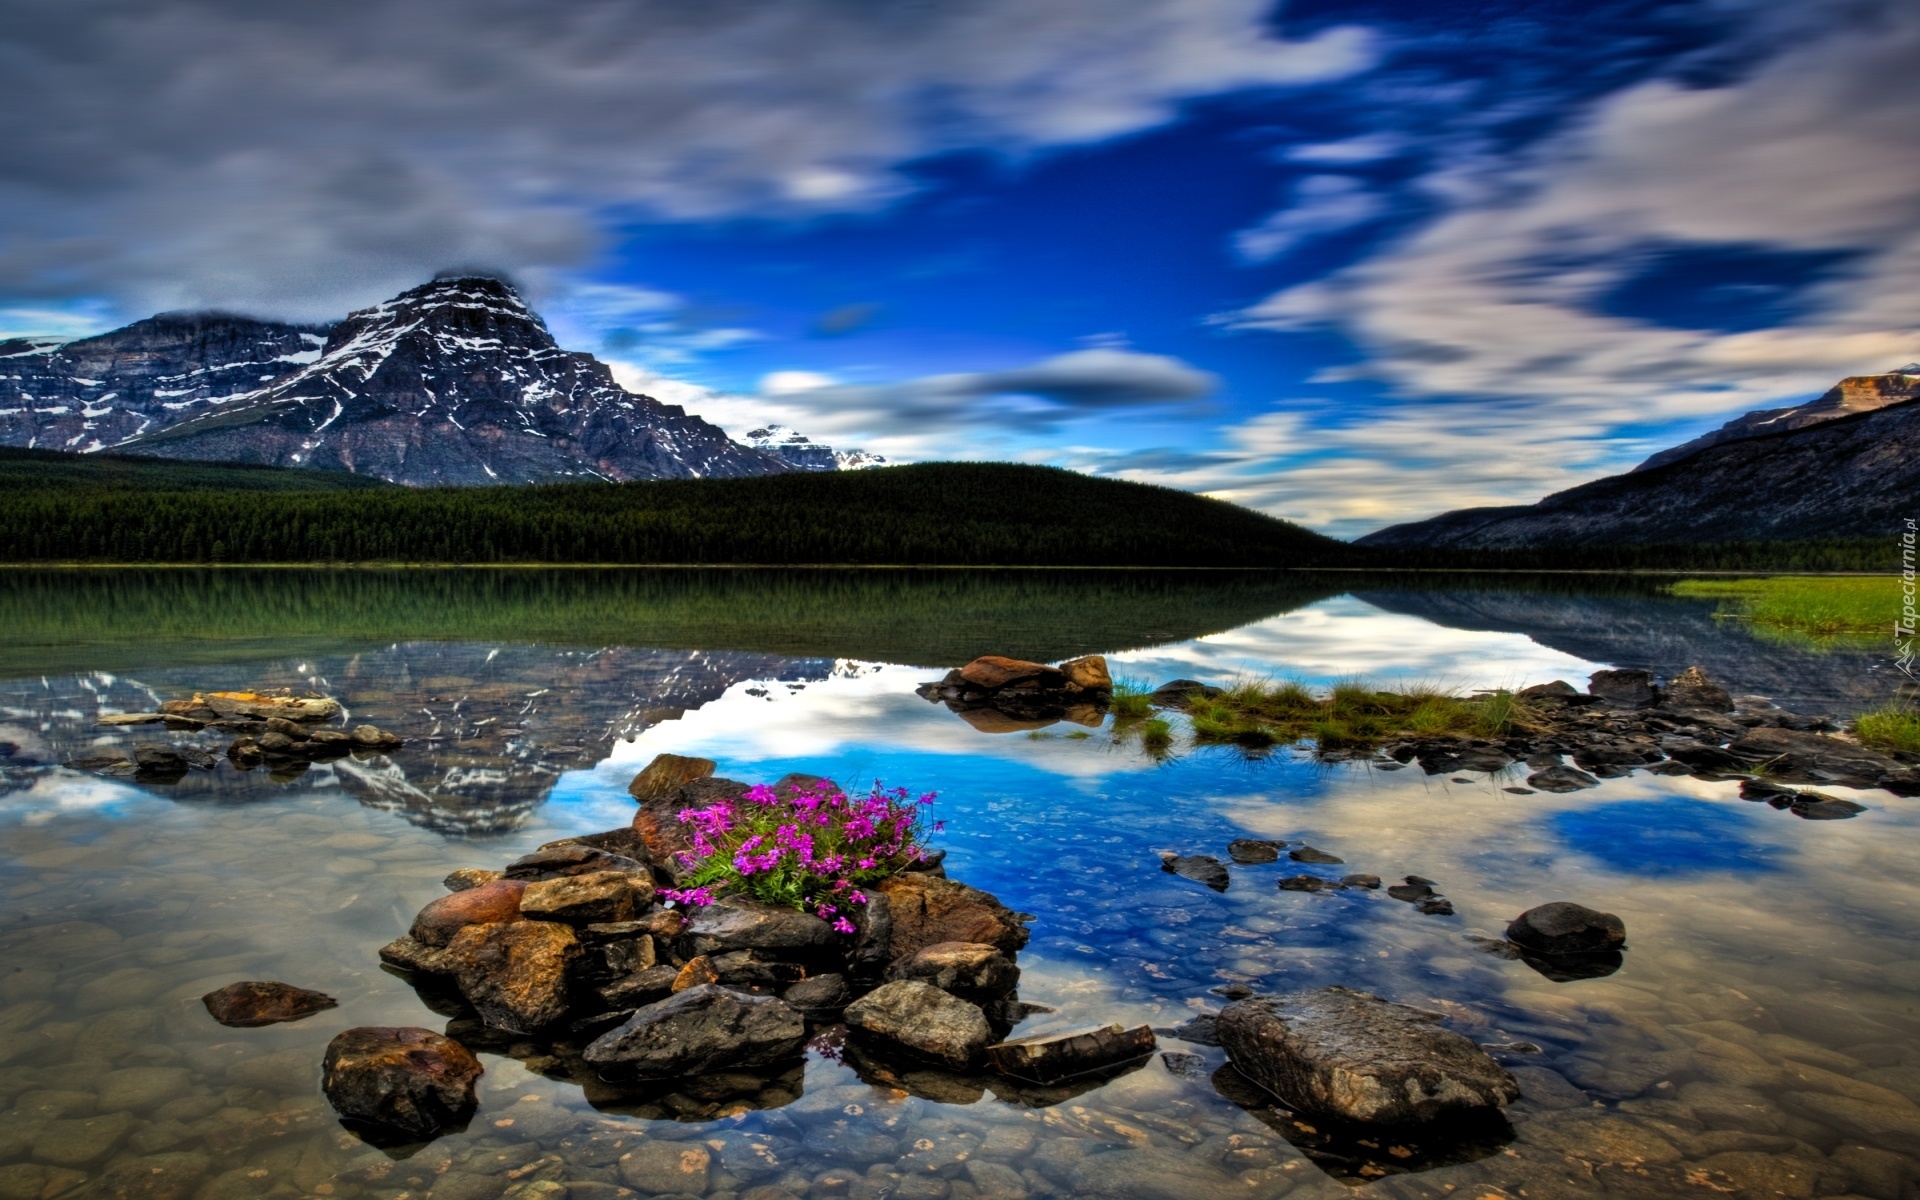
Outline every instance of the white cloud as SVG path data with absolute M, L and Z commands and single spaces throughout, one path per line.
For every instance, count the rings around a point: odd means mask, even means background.
M 1284 290 L 1232 318 L 1242 328 L 1291 330 L 1331 325 L 1355 339 L 1367 361 L 1351 374 L 1380 379 L 1406 400 L 1359 425 L 1318 430 L 1325 456 L 1239 494 L 1296 513 L 1308 505 L 1352 529 L 1365 519 L 1398 520 L 1465 505 L 1520 502 L 1630 465 L 1651 449 L 1644 428 L 1783 403 L 1826 388 L 1843 375 L 1886 370 L 1920 350 L 1920 172 L 1913 166 L 1920 143 L 1919 9 L 1888 6 L 1872 20 L 1833 23 L 1723 86 L 1693 88 L 1662 78 L 1604 99 L 1585 122 L 1515 163 L 1458 162 L 1423 183 L 1448 209 L 1431 224 L 1333 277 Z M 1598 300 L 1662 245 L 1746 247 L 1859 255 L 1847 277 L 1814 286 L 1811 313 L 1791 323 L 1738 332 L 1676 328 L 1603 312 Z
M 1304 177 L 1295 185 L 1293 203 L 1267 217 L 1258 225 L 1235 234 L 1235 247 L 1242 257 L 1253 262 L 1265 262 L 1286 253 L 1302 242 L 1321 235 L 1348 229 L 1374 219 L 1385 211 L 1384 201 L 1358 180 L 1345 176 L 1321 174 Z
M 1395 157 L 1405 149 L 1404 139 L 1394 133 L 1377 133 L 1329 142 L 1304 144 L 1287 148 L 1282 157 L 1288 161 L 1321 165 L 1342 166 L 1376 162 Z
M 29 0 L 0 37 L 0 153 L 10 165 L 0 192 L 0 290 L 18 295 L 110 295 L 129 311 L 215 306 L 324 318 L 389 295 L 445 265 L 493 266 L 529 279 L 588 260 L 606 223 L 636 214 L 689 219 L 867 210 L 911 188 L 898 164 L 945 150 L 975 147 L 1010 155 L 1113 137 L 1168 121 L 1189 97 L 1322 81 L 1365 68 L 1373 49 L 1364 31 L 1337 27 L 1294 41 L 1274 31 L 1268 0 L 971 0 L 881 7 L 821 0 L 544 4 L 526 0 L 357 0 L 344 6 L 262 5 L 245 0 L 114 0 L 78 5 Z

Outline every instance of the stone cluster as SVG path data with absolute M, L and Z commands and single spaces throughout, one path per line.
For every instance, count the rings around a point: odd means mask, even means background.
M 982 732 L 999 733 L 1038 729 L 1062 720 L 1091 727 L 1102 724 L 1114 685 L 1104 656 L 1094 655 L 1072 659 L 1055 666 L 989 654 L 950 672 L 941 680 L 924 683 L 915 691 L 925 699 L 945 706 Z
M 1048 1086 L 1137 1065 L 1155 1049 L 1151 1029 L 1113 1026 L 1059 1030 L 1007 1041 L 1012 1028 L 1040 1008 L 1019 1001 L 1017 953 L 1027 942 L 1027 915 L 1011 911 L 990 895 L 947 877 L 938 855 L 873 886 L 850 936 L 812 914 L 732 895 L 692 909 L 666 905 L 659 892 L 682 881 L 680 811 L 746 792 L 747 785 L 713 777 L 708 760 L 660 756 L 629 787 L 641 804 L 630 827 L 548 844 L 497 871 L 470 867 L 447 877 L 448 894 L 429 903 L 379 957 L 456 1012 L 475 1014 L 463 1041 L 541 1042 L 544 1068 L 602 1089 L 700 1077 L 761 1079 L 759 1105 L 783 1103 L 797 1090 L 779 1082 L 812 1039 L 823 1037 L 866 1073 L 881 1078 L 940 1069 L 959 1077 L 992 1071 L 1018 1084 Z M 331 1067 L 327 1091 L 344 1115 L 374 1123 L 397 1123 L 355 1102 L 360 1085 L 334 1087 Z M 426 1112 L 454 1121 L 461 1106 L 435 1100 L 404 1111 L 398 1127 Z M 410 1058 L 382 1051 L 351 1059 L 405 1074 Z M 816 784 L 812 777 L 788 776 L 775 789 Z M 353 1031 L 378 1046 L 395 1031 Z M 413 1095 L 400 1080 L 384 1094 Z
M 404 745 L 402 737 L 364 723 L 350 728 L 326 727 L 344 711 L 336 700 L 320 696 L 295 696 L 289 693 L 215 692 L 162 702 L 155 712 L 111 714 L 97 723 L 112 727 L 157 725 L 173 731 L 230 733 L 236 735 L 224 754 L 240 771 L 262 766 L 273 771 L 341 758 L 356 752 L 382 752 Z M 132 758 L 117 753 L 89 756 L 67 762 L 68 767 L 153 782 L 178 779 L 192 769 L 210 770 L 217 764 L 213 753 L 196 746 L 143 743 L 134 746 Z

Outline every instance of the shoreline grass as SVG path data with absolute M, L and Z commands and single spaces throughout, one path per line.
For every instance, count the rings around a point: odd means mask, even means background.
M 1182 710 L 1195 746 L 1230 745 L 1252 752 L 1310 741 L 1319 753 L 1371 749 L 1402 738 L 1499 738 L 1515 731 L 1545 730 L 1543 719 L 1510 691 L 1501 690 L 1464 697 L 1442 689 L 1422 686 L 1397 691 L 1374 688 L 1357 681 L 1340 682 L 1320 693 L 1299 681 L 1236 680 L 1214 697 L 1192 696 Z M 1138 737 L 1147 752 L 1162 756 L 1171 750 L 1173 727 L 1165 717 L 1150 717 L 1159 706 L 1135 684 L 1117 685 L 1109 710 L 1114 714 L 1113 735 L 1120 742 Z
M 1855 722 L 1855 733 L 1863 745 L 1884 750 L 1920 753 L 1920 711 L 1890 705 L 1860 715 Z
M 1758 632 L 1819 645 L 1859 641 L 1893 629 L 1902 600 L 1898 577 L 1777 576 L 1765 578 L 1681 580 L 1670 589 L 1677 596 L 1720 600 L 1715 617 L 1743 621 Z

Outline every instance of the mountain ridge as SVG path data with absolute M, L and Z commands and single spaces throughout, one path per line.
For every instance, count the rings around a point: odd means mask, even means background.
M 805 439 L 810 454 L 787 455 L 740 442 L 682 407 L 624 390 L 606 365 L 589 354 L 564 350 L 509 282 L 487 276 L 450 274 L 328 325 L 287 325 L 218 313 L 163 314 L 90 339 L 51 345 L 37 338 L 0 342 L 0 445 L 344 471 L 414 486 L 734 477 L 839 468 L 836 452 Z
M 1920 395 L 1883 406 L 1825 418 L 1816 423 L 1709 444 L 1681 458 L 1594 481 L 1546 497 L 1534 504 L 1456 510 L 1423 520 L 1390 526 L 1356 539 L 1354 546 L 1375 550 L 1523 550 L 1560 546 L 1603 546 L 1894 537 L 1920 491 Z

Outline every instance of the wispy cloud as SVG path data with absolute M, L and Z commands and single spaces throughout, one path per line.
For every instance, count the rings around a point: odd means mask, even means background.
M 1229 319 L 1242 330 L 1337 329 L 1355 342 L 1363 359 L 1341 377 L 1378 379 L 1400 398 L 1362 425 L 1318 421 L 1311 434 L 1320 457 L 1236 493 L 1298 514 L 1310 506 L 1348 527 L 1372 513 L 1382 522 L 1470 504 L 1532 501 L 1543 492 L 1626 467 L 1653 448 L 1647 431 L 1783 402 L 1829 387 L 1839 376 L 1887 369 L 1916 357 L 1920 338 L 1920 174 L 1912 166 L 1920 152 L 1919 8 L 1894 4 L 1824 9 L 1832 19 L 1714 87 L 1657 78 L 1603 99 L 1584 121 L 1513 160 L 1462 153 L 1419 183 L 1442 215 L 1334 276 L 1284 289 Z M 1670 297 L 1656 315 L 1620 311 L 1611 303 L 1663 254 L 1830 258 L 1847 266 L 1805 282 L 1795 315 L 1732 329 Z
M 1308 239 L 1361 226 L 1386 212 L 1384 199 L 1370 191 L 1360 180 L 1343 175 L 1317 174 L 1304 177 L 1294 186 L 1292 204 L 1268 216 L 1259 224 L 1235 234 L 1234 243 L 1239 254 L 1248 261 L 1261 262 L 1280 257 Z

